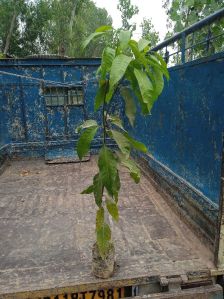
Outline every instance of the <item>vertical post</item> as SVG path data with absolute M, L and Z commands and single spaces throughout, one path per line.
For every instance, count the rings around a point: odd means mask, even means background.
M 169 51 L 167 50 L 167 46 L 166 48 L 165 57 L 165 61 L 168 65 L 169 59 Z
M 185 33 L 183 31 L 181 39 L 181 63 L 184 64 L 185 62 L 185 51 L 186 37 Z
M 224 134 L 223 132 L 222 145 L 223 143 L 222 150 L 222 155 L 221 174 L 221 183 L 220 194 L 219 211 L 217 228 L 216 232 L 215 249 L 215 264 L 218 269 L 223 269 L 224 267 Z

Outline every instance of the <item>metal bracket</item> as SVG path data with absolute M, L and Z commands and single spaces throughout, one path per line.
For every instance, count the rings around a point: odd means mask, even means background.
M 169 277 L 163 276 L 160 277 L 160 281 L 161 291 L 164 292 L 177 292 L 181 290 L 181 288 L 182 284 L 187 283 L 188 279 L 187 275 L 185 274 L 182 275 Z

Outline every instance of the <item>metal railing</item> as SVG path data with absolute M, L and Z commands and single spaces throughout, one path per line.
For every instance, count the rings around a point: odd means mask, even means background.
M 224 8 L 223 8 L 196 23 L 182 31 L 167 39 L 153 48 L 152 51 L 158 51 L 164 58 L 168 65 L 173 65 L 182 64 L 193 60 L 211 55 L 220 52 L 224 51 Z M 171 57 L 173 58 L 171 61 Z

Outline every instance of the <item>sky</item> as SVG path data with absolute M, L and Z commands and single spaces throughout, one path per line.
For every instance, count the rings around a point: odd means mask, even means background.
M 144 17 L 148 18 L 152 18 L 152 22 L 155 28 L 155 30 L 159 32 L 160 41 L 163 41 L 165 37 L 167 31 L 166 27 L 166 23 L 167 17 L 164 9 L 162 6 L 162 0 L 132 0 L 131 3 L 138 6 L 139 10 L 139 14 L 133 17 L 133 21 L 137 24 L 137 28 L 135 34 L 135 38 L 140 38 L 141 30 L 140 25 Z M 112 17 L 113 21 L 113 25 L 116 29 L 121 26 L 121 16 L 119 11 L 117 8 L 118 0 L 94 0 L 94 1 L 98 7 L 105 8 L 108 12 L 108 14 Z

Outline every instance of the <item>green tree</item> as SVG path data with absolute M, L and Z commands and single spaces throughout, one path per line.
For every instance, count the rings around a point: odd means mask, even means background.
M 55 53 L 62 55 L 68 55 L 71 47 L 74 28 L 74 25 L 76 25 L 76 19 L 79 12 L 86 3 L 86 0 L 53 0 L 51 6 L 51 19 L 50 19 L 47 27 L 45 28 L 48 33 L 49 38 L 48 43 L 49 51 Z
M 16 50 L 18 50 L 20 46 L 19 41 L 19 25 L 21 24 L 22 26 L 22 21 L 24 14 L 26 10 L 26 2 L 23 0 L 14 1 L 12 0 L 1 0 L 0 3 L 0 20 L 1 18 L 0 27 L 0 43 L 1 51 L 3 54 L 7 54 L 10 50 L 12 48 Z M 16 39 L 19 43 L 13 43 Z
M 150 19 L 144 18 L 140 26 L 141 26 L 142 32 L 142 38 L 144 38 L 150 41 L 150 47 L 154 47 L 159 41 L 159 33 L 155 31 L 154 25 L 152 24 L 152 20 Z
M 96 7 L 93 1 L 89 0 L 9 0 L 0 0 L 0 52 L 5 53 L 9 53 L 19 57 L 35 54 L 58 54 L 79 57 L 86 55 L 90 57 L 101 55 L 105 43 L 92 45 L 88 52 L 83 54 L 81 45 L 86 37 L 96 28 L 103 24 L 111 25 L 112 19 L 108 15 L 106 10 Z
M 105 45 L 103 41 L 100 43 L 91 45 L 91 46 L 86 53 L 83 53 L 82 46 L 83 42 L 90 33 L 97 28 L 103 24 L 110 25 L 112 24 L 112 19 L 108 15 L 106 10 L 97 7 L 92 1 L 86 0 L 66 0 L 67 2 L 55 0 L 52 7 L 54 16 L 51 21 L 49 31 L 51 36 L 49 46 L 49 51 L 52 53 L 57 53 L 74 57 L 80 57 L 84 56 L 91 57 L 95 57 L 100 56 Z M 60 12 L 63 11 L 63 14 Z
M 47 46 L 46 39 L 46 32 L 44 28 L 49 20 L 51 15 L 50 12 L 50 7 L 51 1 L 40 0 L 32 1 L 16 0 L 18 1 L 6 0 L 0 0 L 0 16 L 1 20 L 0 25 L 0 45 L 2 53 L 8 53 L 12 54 L 16 56 L 23 57 L 30 54 L 37 54 L 46 51 Z
M 52 0 L 45 1 L 47 0 L 37 0 L 34 2 L 28 2 L 26 6 L 26 10 L 23 16 L 22 20 L 23 24 L 23 28 L 20 32 L 20 39 L 19 37 L 21 48 L 20 46 L 20 51 L 21 52 L 17 51 L 16 55 L 20 57 L 35 54 L 47 53 L 48 49 L 48 33 L 46 30 L 47 25 L 50 20 L 52 16 L 51 10 L 51 6 Z
M 133 25 L 131 22 L 132 17 L 140 12 L 137 6 L 131 4 L 131 0 L 119 0 L 119 4 L 117 6 L 121 13 L 122 23 L 122 29 L 127 30 L 134 31 L 136 28 L 136 24 L 134 23 Z
M 119 30 L 118 33 L 109 26 L 104 26 L 97 29 L 84 43 L 84 47 L 87 47 L 92 40 L 99 40 L 107 35 L 119 35 L 117 44 L 105 47 L 102 56 L 101 65 L 98 70 L 99 85 L 94 104 L 95 111 L 100 111 L 102 118 L 101 123 L 97 123 L 96 120 L 87 120 L 77 128 L 77 133 L 81 133 L 77 145 L 77 152 L 80 160 L 89 152 L 90 145 L 96 134 L 100 134 L 102 141 L 102 146 L 99 152 L 98 161 L 98 172 L 93 178 L 93 183 L 81 194 L 89 194 L 93 193 L 97 209 L 96 220 L 96 235 L 97 245 L 94 247 L 99 254 L 102 264 L 102 268 L 109 263 L 110 252 L 113 251 L 114 246 L 111 240 L 111 230 L 106 216 L 108 212 L 114 221 L 118 221 L 119 217 L 118 205 L 120 185 L 120 176 L 119 171 L 121 166 L 125 167 L 129 170 L 131 178 L 137 183 L 140 181 L 140 170 L 134 161 L 130 158 L 132 150 L 147 152 L 146 146 L 132 137 L 124 128 L 122 121 L 119 117 L 119 111 L 111 115 L 110 108 L 115 100 L 112 96 L 119 91 L 123 98 L 125 107 L 125 113 L 131 126 L 134 126 L 135 117 L 138 110 L 136 106 L 138 106 L 144 115 L 148 115 L 158 97 L 162 92 L 164 84 L 164 75 L 169 78 L 166 64 L 159 54 L 149 51 L 150 40 L 142 39 L 137 42 L 131 38 L 131 31 Z M 105 278 L 113 272 L 113 264 L 111 270 L 105 269 L 107 274 L 99 274 L 99 263 L 95 269 L 93 268 L 95 274 Z M 107 138 L 113 139 L 117 145 L 118 149 L 114 152 L 107 146 Z M 124 78 L 130 85 L 124 84 Z M 96 260 L 96 253 L 92 261 Z
M 101 8 L 96 7 L 92 1 L 90 6 L 89 4 L 85 11 L 84 9 L 81 16 L 83 21 L 84 26 L 85 24 L 85 29 L 83 30 L 82 39 L 82 45 L 84 40 L 95 30 L 101 26 L 106 25 L 112 25 L 112 19 L 108 14 L 106 10 Z M 94 41 L 89 45 L 88 49 L 81 53 L 86 57 L 101 57 L 104 49 L 107 44 L 111 42 L 109 36 L 105 36 L 100 42 Z M 86 18 L 88 18 L 88 22 L 86 22 Z

